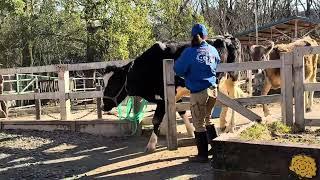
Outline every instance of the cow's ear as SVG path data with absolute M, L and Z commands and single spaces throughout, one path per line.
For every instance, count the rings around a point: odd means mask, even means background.
M 256 49 L 257 45 L 254 45 L 250 46 L 250 54 L 253 54 L 255 51 L 255 47 Z
M 122 67 L 118 67 L 113 65 L 111 66 L 107 66 L 105 69 L 105 74 L 112 72 L 116 73 L 122 70 Z
M 272 41 L 268 41 L 269 45 L 266 47 L 265 52 L 266 55 L 270 54 L 271 50 L 272 51 L 274 47 L 274 42 Z
M 225 43 L 223 39 L 217 39 L 213 42 L 213 46 L 219 49 L 221 48 L 225 48 L 226 47 Z

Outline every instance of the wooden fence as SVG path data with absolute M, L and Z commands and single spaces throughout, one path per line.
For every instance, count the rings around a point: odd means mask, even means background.
M 59 100 L 60 106 L 60 120 L 69 120 L 71 113 L 71 108 L 70 99 L 76 99 L 97 98 L 97 113 L 98 119 L 102 119 L 101 104 L 101 99 L 103 96 L 103 94 L 101 86 L 97 86 L 95 91 L 81 92 L 74 92 L 70 91 L 69 80 L 69 71 L 78 71 L 100 69 L 104 69 L 108 65 L 122 65 L 127 62 L 111 61 L 109 62 L 84 63 L 78 64 L 64 64 L 43 66 L 31 67 L 14 68 L 6 69 L 0 69 L 0 75 L 17 74 L 35 73 L 50 72 L 54 72 L 58 74 L 58 91 L 54 92 L 40 92 L 38 88 L 34 92 L 23 94 L 4 94 L 0 95 L 0 100 L 8 101 L 15 100 L 36 100 L 36 119 L 40 119 L 41 110 L 39 101 L 43 99 L 54 99 Z
M 320 47 L 305 47 L 296 49 L 291 53 L 281 54 L 281 58 L 278 60 L 259 62 L 248 62 L 227 64 L 222 64 L 218 66 L 217 72 L 240 71 L 273 68 L 281 68 L 281 94 L 277 95 L 257 96 L 244 98 L 232 99 L 219 92 L 217 100 L 221 103 L 225 105 L 242 115 L 253 121 L 260 121 L 261 117 L 243 106 L 248 105 L 261 104 L 281 102 L 282 120 L 289 125 L 297 124 L 302 130 L 306 126 L 320 126 L 320 120 L 312 119 L 306 119 L 304 109 L 304 91 L 320 91 L 320 83 L 304 83 L 304 72 L 303 55 L 310 54 L 320 54 Z M 69 72 L 74 71 L 79 71 L 99 69 L 105 68 L 108 65 L 122 65 L 127 62 L 112 61 L 114 62 L 81 63 L 83 64 L 66 64 L 43 66 L 4 69 L 0 69 L 0 75 L 50 72 L 54 72 L 58 74 L 58 86 L 59 91 L 55 92 L 39 92 L 39 89 L 35 92 L 24 94 L 16 94 L 0 95 L 0 100 L 8 101 L 13 100 L 36 100 L 37 109 L 36 114 L 37 119 L 41 119 L 39 100 L 44 99 L 55 99 L 59 100 L 60 106 L 60 116 L 61 120 L 69 120 L 71 112 L 70 99 L 76 99 L 97 98 L 97 118 L 101 119 L 102 115 L 101 108 L 101 101 L 103 93 L 100 85 L 95 91 L 81 92 L 71 92 L 69 86 Z M 168 126 L 167 137 L 169 149 L 177 149 L 178 143 L 176 125 L 176 111 L 180 111 L 189 109 L 190 104 L 186 102 L 175 104 L 175 87 L 173 67 L 174 63 L 173 60 L 165 60 L 163 68 L 165 90 L 166 110 L 166 117 L 168 120 Z M 295 118 L 293 118 L 293 95 L 292 86 L 294 83 L 295 107 Z M 292 75 L 294 73 L 294 79 Z
M 277 95 L 255 96 L 251 97 L 232 99 L 225 95 L 219 92 L 217 99 L 220 103 L 230 108 L 252 121 L 260 121 L 261 117 L 243 106 L 247 105 L 264 104 L 279 102 L 281 103 L 282 121 L 291 126 L 295 123 L 299 128 L 304 129 L 305 125 L 312 126 L 320 125 L 320 120 L 310 119 L 305 119 L 304 114 L 305 110 L 304 105 L 304 91 L 320 91 L 320 83 L 304 83 L 304 63 L 303 56 L 307 54 L 320 54 L 320 47 L 303 47 L 295 49 L 292 53 L 282 53 L 279 60 L 254 62 L 232 63 L 225 63 L 218 65 L 217 72 L 239 71 L 275 68 L 281 68 L 281 94 Z M 175 91 L 173 66 L 175 61 L 169 59 L 164 61 L 164 78 L 166 109 L 166 118 L 168 119 L 167 138 L 168 147 L 171 151 L 177 149 L 179 139 L 177 139 L 176 118 L 176 111 L 188 110 L 190 107 L 190 102 L 175 103 Z M 295 106 L 293 104 L 293 86 L 294 84 Z M 295 108 L 295 119 L 293 112 L 293 105 Z M 294 76 L 294 82 L 293 79 L 293 74 Z
M 320 46 L 315 47 L 301 48 L 296 48 L 293 52 L 292 56 L 288 56 L 292 58 L 293 62 L 294 82 L 294 87 L 295 107 L 294 105 L 295 111 L 295 123 L 301 130 L 305 130 L 305 126 L 320 126 L 320 118 L 318 119 L 309 119 L 305 118 L 305 100 L 304 102 L 305 95 L 304 91 L 320 91 L 320 83 L 305 83 L 304 81 L 305 71 L 303 57 L 304 55 L 313 54 L 320 54 Z

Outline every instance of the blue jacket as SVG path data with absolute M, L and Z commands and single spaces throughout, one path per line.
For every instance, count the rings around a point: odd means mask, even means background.
M 216 70 L 217 66 L 220 62 L 220 57 L 217 50 L 212 46 L 207 43 L 208 42 L 203 41 L 200 46 L 196 47 L 190 47 L 185 49 L 175 63 L 174 68 L 175 73 L 179 76 L 184 77 L 186 82 L 186 86 L 192 93 L 196 93 L 204 90 L 212 86 L 216 86 Z

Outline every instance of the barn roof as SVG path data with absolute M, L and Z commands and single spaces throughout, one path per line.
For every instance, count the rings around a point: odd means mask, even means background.
M 271 40 L 281 42 L 290 41 L 290 39 L 297 38 L 301 37 L 308 34 L 319 27 L 320 25 L 320 20 L 318 19 L 311 19 L 306 17 L 298 16 L 293 16 L 291 17 L 279 20 L 278 21 L 263 25 L 258 27 L 258 39 L 260 43 L 260 41 Z M 234 35 L 242 42 L 240 43 L 244 45 L 247 44 L 255 44 L 256 40 L 255 28 L 253 28 L 239 33 Z

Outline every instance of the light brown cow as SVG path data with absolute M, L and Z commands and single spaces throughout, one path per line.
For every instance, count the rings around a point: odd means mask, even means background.
M 219 82 L 219 91 L 224 94 L 233 99 L 235 98 L 246 97 L 247 95 L 243 93 L 239 86 L 239 81 L 235 81 L 227 76 L 224 76 Z M 222 109 L 220 115 L 220 128 L 222 132 L 234 132 L 235 124 L 235 113 L 233 109 L 231 112 L 231 116 L 230 121 L 226 119 L 227 117 L 228 107 L 224 105 L 222 105 Z M 182 97 L 186 96 L 190 96 L 190 92 L 187 88 L 183 87 L 185 88 L 178 88 L 177 91 L 176 97 L 176 101 L 180 100 Z M 186 122 L 185 121 L 187 129 L 191 126 L 189 124 L 188 126 Z M 211 114 L 211 112 L 209 112 L 209 117 Z
M 305 37 L 294 41 L 294 42 L 287 44 L 280 44 L 274 45 L 274 42 L 268 41 L 270 45 L 266 46 L 260 45 L 254 45 L 250 47 L 250 54 L 253 61 L 259 61 L 280 60 L 280 53 L 292 52 L 295 47 L 310 46 L 318 46 L 318 44 L 315 40 L 308 36 Z M 280 68 L 274 69 L 266 69 L 264 72 L 265 77 L 264 84 L 261 95 L 267 95 L 270 89 L 279 89 L 281 84 Z M 313 55 L 308 55 L 304 56 L 305 70 L 305 82 L 312 83 L 316 82 L 317 64 L 318 58 L 318 54 Z M 310 112 L 313 104 L 313 98 L 314 92 L 305 92 L 305 96 L 306 112 Z M 265 103 L 263 106 L 264 115 L 266 116 L 270 115 L 270 111 Z

